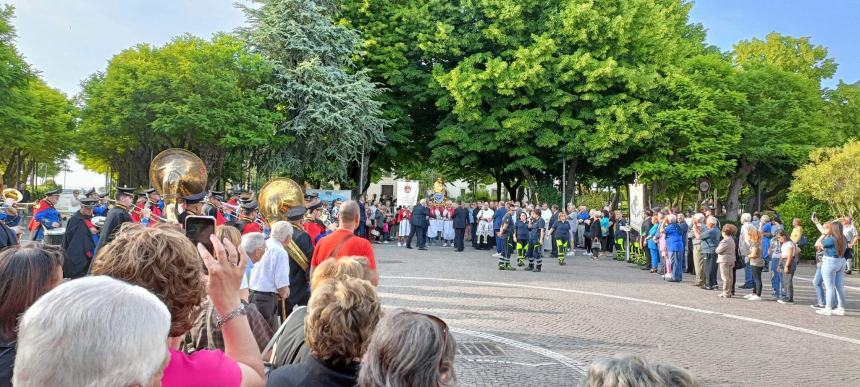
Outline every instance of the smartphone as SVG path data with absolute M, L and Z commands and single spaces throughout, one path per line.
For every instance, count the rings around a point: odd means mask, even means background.
M 816 212 L 813 212 L 811 216 L 811 220 L 814 222 L 817 221 L 817 216 Z
M 214 255 L 214 248 L 209 237 L 215 233 L 215 218 L 210 216 L 188 216 L 185 220 L 185 231 L 186 235 L 195 245 L 199 243 L 203 244 L 210 253 Z

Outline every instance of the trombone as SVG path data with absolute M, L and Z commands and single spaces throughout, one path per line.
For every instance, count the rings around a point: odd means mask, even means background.
M 142 216 L 142 210 L 135 205 L 133 205 L 129 210 L 129 212 L 134 213 L 140 216 Z M 150 216 L 153 219 L 159 222 L 167 222 L 167 219 L 163 217 L 151 213 Z M 110 198 L 107 198 L 108 202 L 109 202 L 113 204 L 117 204 L 119 203 L 115 200 Z

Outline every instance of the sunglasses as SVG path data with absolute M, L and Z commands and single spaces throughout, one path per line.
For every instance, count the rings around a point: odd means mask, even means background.
M 435 322 L 439 327 L 442 331 L 443 335 L 443 348 L 447 347 L 447 341 L 449 329 L 446 323 L 440 318 L 436 316 L 430 314 L 418 312 L 411 311 L 405 313 L 424 316 Z

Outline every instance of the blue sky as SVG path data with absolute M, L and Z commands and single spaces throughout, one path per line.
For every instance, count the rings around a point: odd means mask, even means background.
M 700 23 L 708 30 L 707 42 L 729 51 L 736 42 L 754 37 L 762 38 L 772 31 L 797 37 L 806 36 L 811 38 L 812 43 L 828 47 L 830 56 L 836 59 L 838 67 L 835 77 L 824 82 L 824 86 L 833 87 L 839 78 L 851 83 L 860 80 L 860 51 L 857 40 L 860 35 L 860 1 L 856 0 L 726 0 L 697 0 L 694 4 L 691 14 L 692 21 Z

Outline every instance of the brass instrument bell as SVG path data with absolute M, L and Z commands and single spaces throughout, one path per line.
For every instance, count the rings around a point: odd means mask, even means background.
M 287 221 L 287 213 L 291 208 L 304 205 L 304 196 L 301 186 L 290 178 L 276 178 L 266 183 L 259 191 L 258 198 L 259 213 L 269 226 L 278 221 Z
M 165 204 L 165 217 L 168 222 L 178 223 L 178 204 L 182 197 L 197 194 L 207 189 L 207 168 L 201 159 L 193 153 L 183 149 L 172 148 L 162 151 L 152 160 L 149 171 L 150 184 L 160 193 Z

